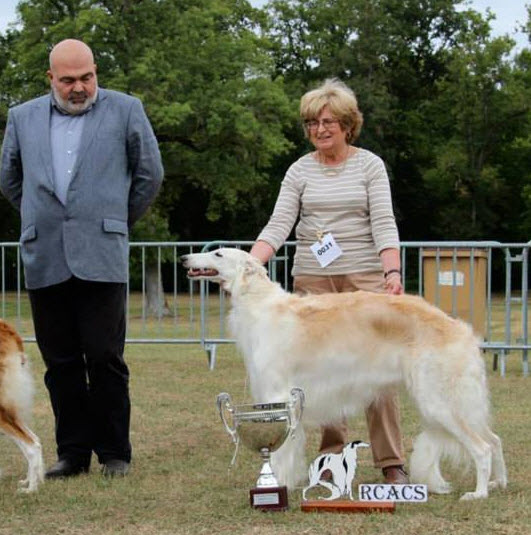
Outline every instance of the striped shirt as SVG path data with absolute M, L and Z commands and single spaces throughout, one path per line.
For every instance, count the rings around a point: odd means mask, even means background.
M 362 272 L 382 271 L 379 253 L 386 248 L 399 248 L 399 237 L 393 212 L 389 181 L 383 160 L 368 150 L 359 148 L 344 163 L 337 166 L 338 174 L 332 177 L 324 175 L 324 166 L 315 159 L 312 154 L 307 154 L 290 166 L 282 182 L 278 198 L 271 218 L 257 239 L 268 243 L 276 251 L 283 245 L 299 216 L 299 221 L 296 228 L 297 245 L 292 275 L 335 275 Z M 317 239 L 319 232 L 331 232 L 343 254 L 325 268 L 321 268 L 310 247 Z

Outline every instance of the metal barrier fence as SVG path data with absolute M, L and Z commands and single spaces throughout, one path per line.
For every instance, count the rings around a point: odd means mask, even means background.
M 401 242 L 402 273 L 406 292 L 421 295 L 454 317 L 459 317 L 471 323 L 481 340 L 481 347 L 493 353 L 493 366 L 505 375 L 507 355 L 521 353 L 522 373 L 528 376 L 529 324 L 528 307 L 529 253 L 530 243 L 503 243 L 488 241 L 464 242 Z M 211 250 L 221 246 L 249 249 L 253 242 L 249 241 L 192 242 L 131 242 L 130 274 L 127 308 L 128 343 L 181 344 L 200 344 L 206 351 L 210 368 L 215 368 L 217 346 L 233 342 L 225 329 L 228 301 L 225 293 L 212 283 L 189 281 L 179 259 L 184 254 Z M 26 342 L 35 342 L 28 299 L 23 285 L 23 272 L 18 242 L 0 243 L 0 307 L 1 317 L 14 324 Z M 269 276 L 287 290 L 291 289 L 290 274 L 295 242 L 287 242 L 268 264 Z

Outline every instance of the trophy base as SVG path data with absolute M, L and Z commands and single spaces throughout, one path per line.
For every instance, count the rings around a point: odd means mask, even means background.
M 284 511 L 288 509 L 288 501 L 287 486 L 282 486 L 280 487 L 258 487 L 250 490 L 250 501 L 251 507 L 265 511 Z
M 391 513 L 395 512 L 395 502 L 372 502 L 345 500 L 307 500 L 301 502 L 301 510 L 304 512 L 323 512 L 346 513 L 377 513 L 382 512 Z

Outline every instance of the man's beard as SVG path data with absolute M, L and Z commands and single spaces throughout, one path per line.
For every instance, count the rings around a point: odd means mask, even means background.
M 87 96 L 86 92 L 71 93 L 68 99 L 64 100 L 56 89 L 52 84 L 52 90 L 54 98 L 56 102 L 61 109 L 69 114 L 73 115 L 77 115 L 82 113 L 85 111 L 96 101 L 98 92 L 98 87 L 96 87 L 94 94 L 91 98 Z M 71 95 L 78 97 L 86 96 L 84 102 L 79 103 L 75 103 L 70 100 Z

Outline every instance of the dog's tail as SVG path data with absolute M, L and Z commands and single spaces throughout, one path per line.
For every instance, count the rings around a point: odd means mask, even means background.
M 411 455 L 409 468 L 411 481 L 415 483 L 422 483 L 427 485 L 430 492 L 441 493 L 449 492 L 449 485 L 443 478 L 440 471 L 440 462 L 442 458 L 448 458 L 450 462 L 453 466 L 469 467 L 471 463 L 471 459 L 463 446 L 449 434 L 441 430 L 425 430 L 418 435 L 414 442 L 414 447 Z

